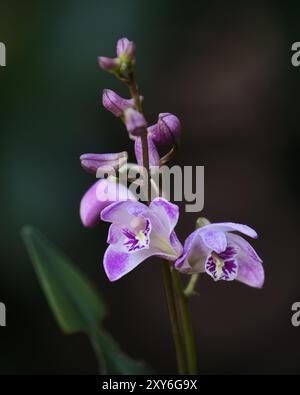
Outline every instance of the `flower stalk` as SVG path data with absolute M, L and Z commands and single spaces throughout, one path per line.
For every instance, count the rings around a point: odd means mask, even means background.
M 199 277 L 199 273 L 196 273 L 192 274 L 188 283 L 186 287 L 183 292 L 186 297 L 188 298 L 196 294 L 195 287 L 197 283 Z
M 178 371 L 179 375 L 188 373 L 187 372 L 186 352 L 184 346 L 181 335 L 180 319 L 178 310 L 174 285 L 172 275 L 172 269 L 168 261 L 163 261 L 162 266 L 163 278 L 166 298 L 169 316 L 176 354 Z M 151 193 L 151 179 L 149 157 L 149 151 L 147 133 L 147 128 L 141 136 L 143 166 L 147 174 L 144 175 L 147 180 L 148 204 L 150 203 L 151 199 L 148 194 Z M 136 110 L 143 114 L 142 105 L 137 84 L 133 72 L 130 71 L 127 84 L 131 95 L 134 101 Z
M 169 262 L 163 261 L 162 264 L 162 270 L 166 297 L 169 315 L 174 343 L 176 352 L 178 369 L 178 374 L 182 375 L 187 373 L 187 366 L 185 352 L 180 330 L 179 318 L 177 312 L 176 301 L 173 284 L 170 265 L 169 266 Z
M 187 362 L 187 373 L 191 375 L 197 374 L 197 359 L 196 346 L 191 319 L 190 311 L 189 310 L 188 299 L 185 295 L 183 290 L 179 273 L 176 270 L 172 269 L 172 276 L 174 287 L 175 293 L 178 301 L 179 307 L 182 323 L 182 327 L 183 333 L 186 352 Z
M 147 181 L 147 192 L 146 196 L 148 197 L 148 205 L 152 199 L 148 195 L 151 194 L 151 177 L 150 170 L 149 155 L 149 151 L 147 134 L 147 130 L 145 127 L 145 132 L 140 136 L 142 147 L 143 166 L 145 170 L 144 179 L 148 180 Z M 142 105 L 137 84 L 132 71 L 129 74 L 127 83 L 131 96 L 134 101 L 136 110 L 142 114 L 143 114 Z
M 178 273 L 174 271 L 168 261 L 163 261 L 162 264 L 163 277 L 169 315 L 177 359 L 178 374 L 197 374 L 197 363 L 196 346 L 194 338 L 189 308 L 187 299 L 182 288 L 181 281 Z M 143 162 L 143 166 L 147 172 L 148 192 L 151 191 L 151 184 L 149 158 L 149 150 L 148 146 L 147 129 L 141 136 Z M 127 83 L 137 111 L 143 113 L 138 87 L 134 77 L 133 72 L 131 72 Z M 184 343 L 181 336 L 181 328 L 184 336 Z

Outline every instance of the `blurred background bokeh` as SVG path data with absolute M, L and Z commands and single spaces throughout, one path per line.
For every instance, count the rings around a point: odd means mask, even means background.
M 110 75 L 99 69 L 96 58 L 100 53 L 111 57 L 117 39 L 126 35 L 137 44 L 137 73 L 148 119 L 152 123 L 160 112 L 173 112 L 179 116 L 183 125 L 182 148 L 174 163 L 205 166 L 205 207 L 201 214 L 213 221 L 233 221 L 252 225 L 260 235 L 254 246 L 265 261 L 266 281 L 263 290 L 255 290 L 238 283 L 216 283 L 204 275 L 199 284 L 199 296 L 193 299 L 192 307 L 200 364 L 200 373 L 300 373 L 300 328 L 293 328 L 290 321 L 292 303 L 300 300 L 298 151 L 300 147 L 299 135 L 300 69 L 291 66 L 291 44 L 300 40 L 299 9 L 297 2 L 232 1 L 220 2 L 159 0 L 145 1 L 132 0 L 92 1 L 71 0 L 35 1 L 0 0 L 0 40 L 7 46 L 7 67 L 0 67 L 0 149 L 1 215 L 0 300 L 7 306 L 7 327 L 0 329 L 0 373 L 45 374 L 88 374 L 97 372 L 97 365 L 88 341 L 83 335 L 65 336 L 60 332 L 49 309 L 21 240 L 20 229 L 25 224 L 33 224 L 66 252 L 90 277 L 102 293 L 110 309 L 106 325 L 124 350 L 134 357 L 147 360 L 160 374 L 175 372 L 175 362 L 158 261 L 151 259 L 117 283 L 109 283 L 102 268 L 102 257 L 106 247 L 107 223 L 92 230 L 83 229 L 78 212 L 81 196 L 94 180 L 81 169 L 78 158 L 81 153 L 129 151 L 133 158 L 126 132 L 119 121 L 100 106 L 102 88 L 111 88 L 126 96 L 125 88 Z M 198 214 L 190 213 L 181 217 L 177 232 L 182 240 L 191 232 Z

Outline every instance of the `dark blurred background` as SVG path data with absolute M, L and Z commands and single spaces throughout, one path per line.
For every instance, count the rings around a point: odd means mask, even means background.
M 81 225 L 78 210 L 81 196 L 94 180 L 80 168 L 78 157 L 83 152 L 116 152 L 129 148 L 127 133 L 119 122 L 99 105 L 102 88 L 111 88 L 126 96 L 125 88 L 110 75 L 99 69 L 95 58 L 100 54 L 111 56 L 117 39 L 126 35 L 137 43 L 137 73 L 148 119 L 152 123 L 160 112 L 173 112 L 180 117 L 183 127 L 182 150 L 175 163 L 205 166 L 205 207 L 202 213 L 212 221 L 233 221 L 252 225 L 260 235 L 254 246 L 265 261 L 266 283 L 261 291 L 236 283 L 216 283 L 204 275 L 199 284 L 199 296 L 193 299 L 192 311 L 197 341 L 201 373 L 300 373 L 300 329 L 291 326 L 291 304 L 300 300 L 299 226 L 299 189 L 298 178 L 300 69 L 291 65 L 291 44 L 300 40 L 299 7 L 296 2 L 277 2 L 249 1 L 237 2 L 153 0 L 149 1 L 81 1 L 77 0 L 33 1 L 0 0 L 0 40 L 7 46 L 7 67 L 0 67 L 0 131 L 1 223 L 0 300 L 7 306 L 7 328 L 0 328 L 0 373 L 47 374 L 85 374 L 97 372 L 97 365 L 88 341 L 83 335 L 65 336 L 60 332 L 49 309 L 20 238 L 20 229 L 25 224 L 33 224 L 64 250 L 92 279 L 105 298 L 110 310 L 106 325 L 125 351 L 137 358 L 145 359 L 160 373 L 175 372 L 175 361 L 158 262 L 151 259 L 117 283 L 109 283 L 102 268 L 102 257 L 106 247 L 107 223 L 89 231 Z M 190 213 L 181 217 L 177 230 L 182 241 L 193 229 L 193 224 L 199 214 Z

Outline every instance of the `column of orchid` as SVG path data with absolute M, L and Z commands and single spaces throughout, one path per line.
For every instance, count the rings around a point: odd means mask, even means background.
M 183 247 L 178 239 L 174 230 L 179 218 L 179 210 L 178 206 L 158 196 L 151 200 L 151 192 L 154 186 L 151 177 L 151 170 L 167 162 L 173 153 L 181 132 L 180 120 L 170 113 L 159 114 L 157 124 L 148 126 L 142 111 L 142 101 L 134 75 L 135 55 L 135 44 L 125 38 L 118 40 L 115 58 L 99 57 L 99 64 L 105 70 L 110 72 L 128 86 L 131 98 L 125 99 L 109 89 L 103 91 L 103 106 L 124 122 L 130 138 L 134 141 L 136 161 L 143 175 L 141 185 L 144 191 L 146 203 L 137 200 L 137 196 L 128 190 L 128 186 L 120 181 L 120 173 L 128 171 L 127 152 L 108 154 L 85 154 L 80 157 L 83 168 L 87 171 L 101 177 L 86 193 L 82 199 L 80 207 L 80 213 L 83 224 L 88 227 L 93 227 L 103 220 L 111 223 L 108 234 L 108 246 L 103 259 L 104 268 L 109 280 L 116 281 L 131 271 L 150 256 L 157 256 L 161 258 L 168 308 L 176 352 L 179 373 L 195 374 L 197 370 L 196 348 L 188 306 L 188 298 L 192 295 L 199 273 L 206 273 L 216 281 L 220 280 L 231 281 L 235 279 L 254 287 L 262 287 L 264 280 L 264 272 L 261 259 L 246 240 L 233 232 L 238 232 L 253 238 L 257 237 L 256 232 L 248 226 L 231 222 L 210 224 L 206 219 L 198 219 L 195 231 L 186 240 Z M 157 148 L 161 145 L 169 146 L 170 151 L 164 158 L 160 158 Z M 190 275 L 190 280 L 185 290 L 182 286 L 180 272 Z

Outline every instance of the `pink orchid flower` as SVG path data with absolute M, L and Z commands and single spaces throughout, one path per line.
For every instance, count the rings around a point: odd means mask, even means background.
M 174 230 L 178 220 L 179 212 L 178 206 L 175 205 L 162 198 L 155 198 L 149 206 L 136 201 L 126 201 L 113 203 L 102 211 L 101 216 L 102 220 L 112 223 L 109 229 L 108 240 L 109 245 L 104 256 L 104 268 L 108 278 L 112 281 L 117 280 L 131 271 L 146 259 L 152 256 L 156 256 L 161 257 L 170 261 L 174 261 L 179 258 L 182 252 L 182 246 L 177 237 Z
M 235 279 L 248 285 L 253 287 L 262 288 L 264 281 L 264 270 L 262 265 L 262 261 L 250 244 L 242 237 L 231 232 L 236 231 L 253 238 L 257 238 L 257 233 L 251 228 L 245 225 L 228 222 L 205 225 L 192 233 L 186 240 L 184 246 L 183 255 L 176 261 L 175 266 L 179 271 L 186 273 L 200 273 L 205 272 L 216 281 L 220 280 L 231 281 Z

